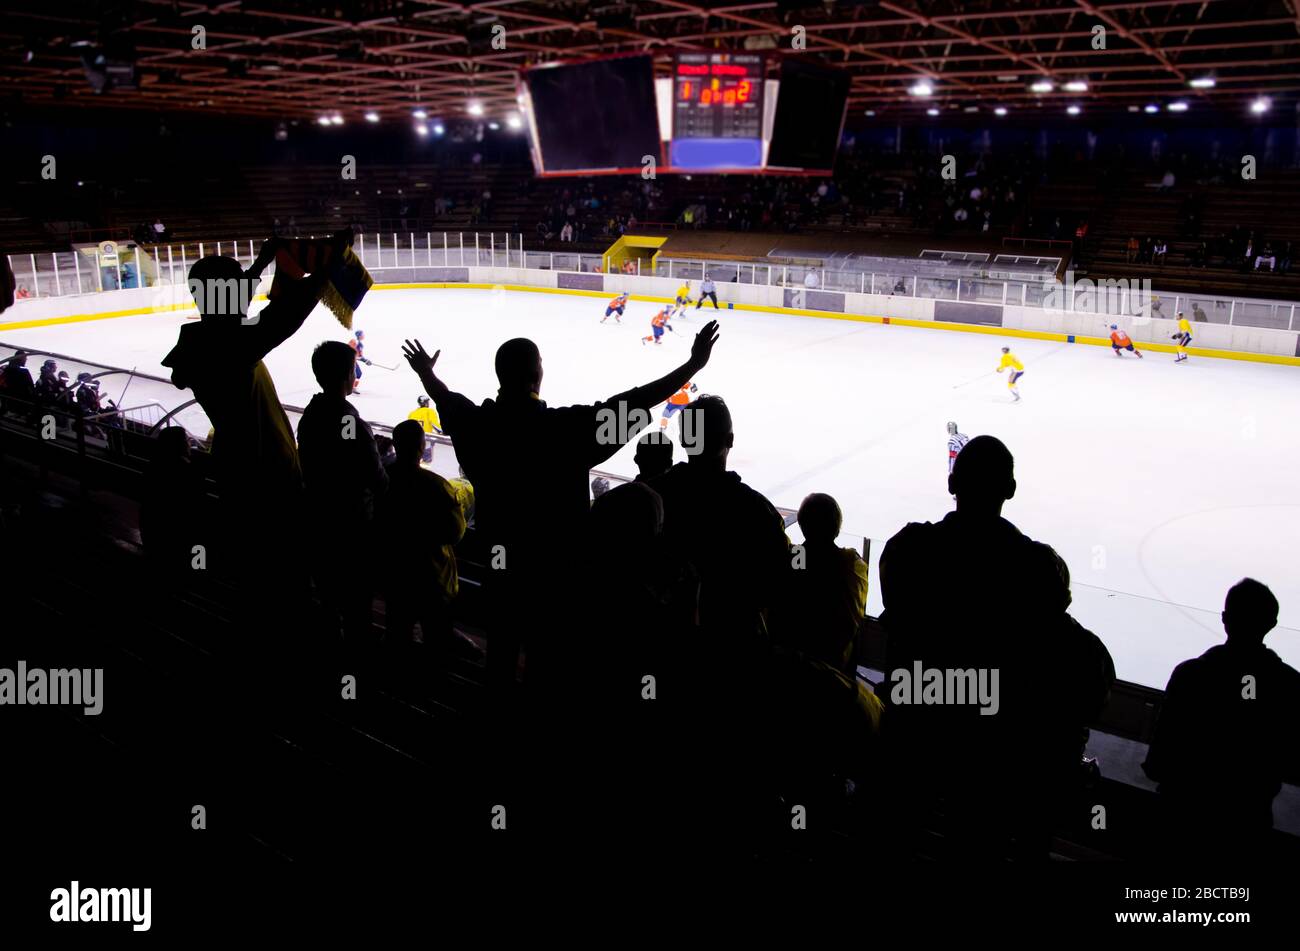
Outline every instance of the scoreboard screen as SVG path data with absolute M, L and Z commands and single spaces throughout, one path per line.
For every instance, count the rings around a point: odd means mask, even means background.
M 762 166 L 764 106 L 763 100 L 765 61 L 761 54 L 716 52 L 678 52 L 673 66 L 671 164 L 674 169 L 757 169 Z

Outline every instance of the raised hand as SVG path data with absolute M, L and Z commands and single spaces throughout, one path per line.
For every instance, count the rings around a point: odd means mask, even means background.
M 691 355 L 691 361 L 698 368 L 704 367 L 708 362 L 711 356 L 712 348 L 719 338 L 718 325 L 717 320 L 711 320 L 698 332 L 692 344 Z
M 423 380 L 428 376 L 433 376 L 433 368 L 441 354 L 439 349 L 431 358 L 418 340 L 413 341 L 406 339 L 403 344 L 402 351 L 404 357 L 413 371 Z

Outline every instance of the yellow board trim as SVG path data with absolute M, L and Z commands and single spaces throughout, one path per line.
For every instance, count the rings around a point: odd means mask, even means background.
M 762 305 L 734 304 L 730 310 L 853 321 L 923 329 L 934 329 L 1067 343 L 1071 334 L 904 318 L 893 318 Z M 600 298 L 608 297 L 611 292 L 510 284 L 453 282 L 414 282 L 410 283 L 374 284 L 371 290 L 448 289 L 502 290 Z M 0 332 L 131 316 L 139 316 L 193 310 L 193 305 L 176 304 L 159 307 L 74 315 L 8 323 L 0 322 Z M 1292 366 L 1300 366 L 1300 357 L 1192 347 L 1187 352 L 1193 356 Z M 1175 354 L 1179 350 L 1175 345 L 1143 342 L 1140 349 Z M 1073 343 L 1109 347 L 1110 339 L 1076 335 Z M 629 299 L 650 302 L 674 303 L 675 298 L 633 294 Z M 255 300 L 266 300 L 262 294 Z

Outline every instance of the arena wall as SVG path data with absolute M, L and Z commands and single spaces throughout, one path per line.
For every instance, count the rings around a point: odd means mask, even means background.
M 822 290 L 799 287 L 717 283 L 720 305 L 734 310 L 850 320 L 1106 346 L 1109 324 L 1116 319 L 1108 316 L 1019 306 Z M 625 290 L 642 300 L 671 302 L 682 281 L 662 277 L 498 267 L 418 267 L 376 269 L 376 290 L 452 287 L 502 288 L 600 298 Z M 0 320 L 0 328 L 75 322 L 145 314 L 194 310 L 183 284 L 151 288 L 114 290 L 89 294 L 18 301 Z M 1192 354 L 1300 366 L 1300 332 L 1196 322 Z M 1172 353 L 1175 320 L 1130 318 L 1117 321 L 1143 348 Z M 692 281 L 693 292 L 698 293 L 699 281 Z

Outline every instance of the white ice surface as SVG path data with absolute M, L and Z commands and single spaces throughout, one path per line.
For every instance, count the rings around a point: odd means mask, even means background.
M 955 419 L 964 433 L 998 435 L 1015 454 L 1018 491 L 1003 513 L 1025 532 L 1055 546 L 1073 570 L 1076 617 L 1104 638 L 1122 678 L 1162 688 L 1173 666 L 1223 639 L 1218 615 L 1226 589 L 1246 575 L 1269 584 L 1282 604 L 1281 626 L 1265 642 L 1294 666 L 1300 666 L 1300 501 L 1300 437 L 1300 368 L 1204 358 L 1176 366 L 1170 354 L 1150 353 L 1143 361 L 1096 347 L 843 321 L 723 310 L 715 358 L 696 381 L 701 391 L 723 395 L 734 413 L 736 439 L 729 466 L 778 505 L 794 508 L 811 491 L 830 492 L 845 510 L 845 533 L 873 538 L 873 564 L 885 540 L 909 520 L 939 519 L 952 505 L 946 490 L 946 421 Z M 400 357 L 402 338 L 419 337 L 430 351 L 443 350 L 437 369 L 447 384 L 478 401 L 495 394 L 492 354 L 503 339 L 525 335 L 539 343 L 544 363 L 543 397 L 552 405 L 595 401 L 660 375 L 686 358 L 691 337 L 712 311 L 692 311 L 658 347 L 639 343 L 658 304 L 633 300 L 621 325 L 599 324 L 606 298 L 463 289 L 374 291 L 357 314 L 369 358 L 399 369 L 366 368 L 356 404 L 369 420 L 395 425 L 413 408 L 420 386 Z M 0 332 L 2 341 L 167 376 L 159 362 L 174 342 L 182 316 L 154 315 Z M 316 342 L 350 336 L 320 307 L 301 330 L 266 360 L 285 403 L 304 405 L 316 390 L 307 359 Z M 1026 364 L 1020 404 L 1010 402 L 1004 376 L 992 372 L 1007 342 Z M 136 379 L 125 402 L 177 403 L 177 391 Z M 602 468 L 630 475 L 635 471 L 628 445 Z M 108 377 L 106 394 L 117 399 L 123 378 Z M 1016 578 L 1007 578 L 1008 611 L 1014 611 Z M 873 570 L 872 614 L 880 608 Z

